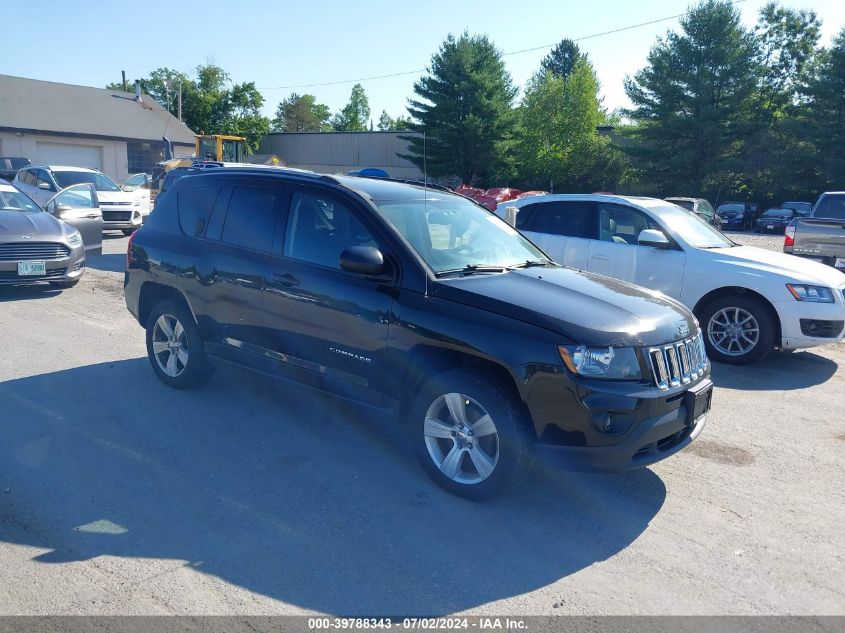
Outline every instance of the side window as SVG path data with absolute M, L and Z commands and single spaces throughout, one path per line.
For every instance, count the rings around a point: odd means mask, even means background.
M 45 211 L 52 213 L 60 206 L 66 206 L 76 209 L 97 208 L 98 203 L 93 186 L 87 184 L 80 186 L 74 186 L 56 195 L 45 208 Z
M 371 233 L 344 203 L 316 192 L 295 192 L 291 199 L 283 250 L 284 255 L 291 258 L 333 268 L 340 269 L 339 261 L 341 253 L 347 248 L 354 245 L 378 246 Z
M 184 234 L 193 237 L 203 237 L 211 213 L 220 190 L 218 186 L 212 185 L 210 186 L 202 186 L 186 187 L 178 191 L 177 200 L 179 223 Z
M 32 186 L 35 186 L 35 178 L 33 170 L 27 170 L 22 172 L 21 176 L 20 181 L 24 184 Z
M 36 181 L 34 186 L 41 188 L 43 183 L 47 185 L 47 189 L 51 191 L 55 191 L 55 187 L 52 183 L 51 179 L 45 170 L 41 169 L 36 171 L 35 176 Z
M 594 232 L 591 228 L 592 203 L 584 201 L 557 201 L 528 205 L 520 210 L 517 216 L 516 228 L 521 230 L 579 238 L 593 238 Z
M 235 186 L 232 190 L 224 223 L 221 241 L 236 246 L 257 250 L 271 251 L 277 214 L 277 203 L 282 190 L 261 187 L 243 186 Z
M 660 227 L 649 217 L 636 209 L 614 204 L 599 203 L 598 207 L 599 215 L 599 240 L 636 245 L 640 231 L 647 229 L 659 229 Z

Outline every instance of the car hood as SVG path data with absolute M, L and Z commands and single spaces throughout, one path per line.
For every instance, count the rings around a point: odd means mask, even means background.
M 728 248 L 712 249 L 705 251 L 710 253 L 714 260 L 722 264 L 747 269 L 751 273 L 762 272 L 769 275 L 776 274 L 784 278 L 785 282 L 801 282 L 835 288 L 845 285 L 845 274 L 836 270 L 832 267 L 810 260 L 796 256 L 748 246 L 738 246 Z
M 521 269 L 504 273 L 439 279 L 435 293 L 442 298 L 486 310 L 557 332 L 579 344 L 609 346 L 635 346 L 656 345 L 678 340 L 698 331 L 694 316 L 679 303 L 651 290 L 599 275 L 561 267 Z
M 107 204 L 117 202 L 133 202 L 136 197 L 134 193 L 122 191 L 116 192 L 97 191 L 97 198 L 100 203 Z
M 0 242 L 16 242 L 21 240 L 23 236 L 43 238 L 61 238 L 63 234 L 62 225 L 56 218 L 45 212 L 0 211 Z

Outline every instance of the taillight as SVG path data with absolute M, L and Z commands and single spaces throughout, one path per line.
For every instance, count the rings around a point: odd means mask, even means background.
M 794 244 L 795 227 L 792 223 L 786 227 L 785 231 L 784 246 L 793 246 Z
M 130 235 L 127 245 L 126 268 L 129 269 L 133 263 L 134 265 L 134 260 L 132 250 L 133 242 L 137 234 L 137 230 Z

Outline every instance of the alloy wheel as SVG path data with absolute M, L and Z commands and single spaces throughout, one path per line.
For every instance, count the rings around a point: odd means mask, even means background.
M 752 313 L 742 308 L 736 307 L 726 307 L 715 312 L 709 321 L 707 328 L 708 337 L 711 344 L 716 350 L 728 356 L 736 357 L 749 353 L 758 344 L 760 337 L 759 323 Z
M 474 484 L 482 482 L 494 472 L 499 458 L 499 436 L 493 419 L 479 403 L 466 395 L 458 393 L 447 393 L 434 400 L 427 410 L 424 425 L 424 437 L 429 456 L 444 475 L 454 482 L 462 484 Z
M 188 347 L 186 335 L 184 328 L 177 318 L 170 314 L 163 314 L 156 320 L 152 334 L 152 342 L 153 354 L 160 369 L 167 376 L 175 378 L 183 373 L 188 363 Z

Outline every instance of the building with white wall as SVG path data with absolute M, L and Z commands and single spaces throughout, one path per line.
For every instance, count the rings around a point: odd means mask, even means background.
M 157 161 L 163 158 L 162 136 L 171 139 L 175 155 L 191 155 L 194 149 L 194 133 L 148 95 L 102 89 L 0 75 L 0 156 L 19 156 L 28 158 L 33 164 L 57 164 L 97 168 L 121 183 L 131 173 L 149 172 Z

